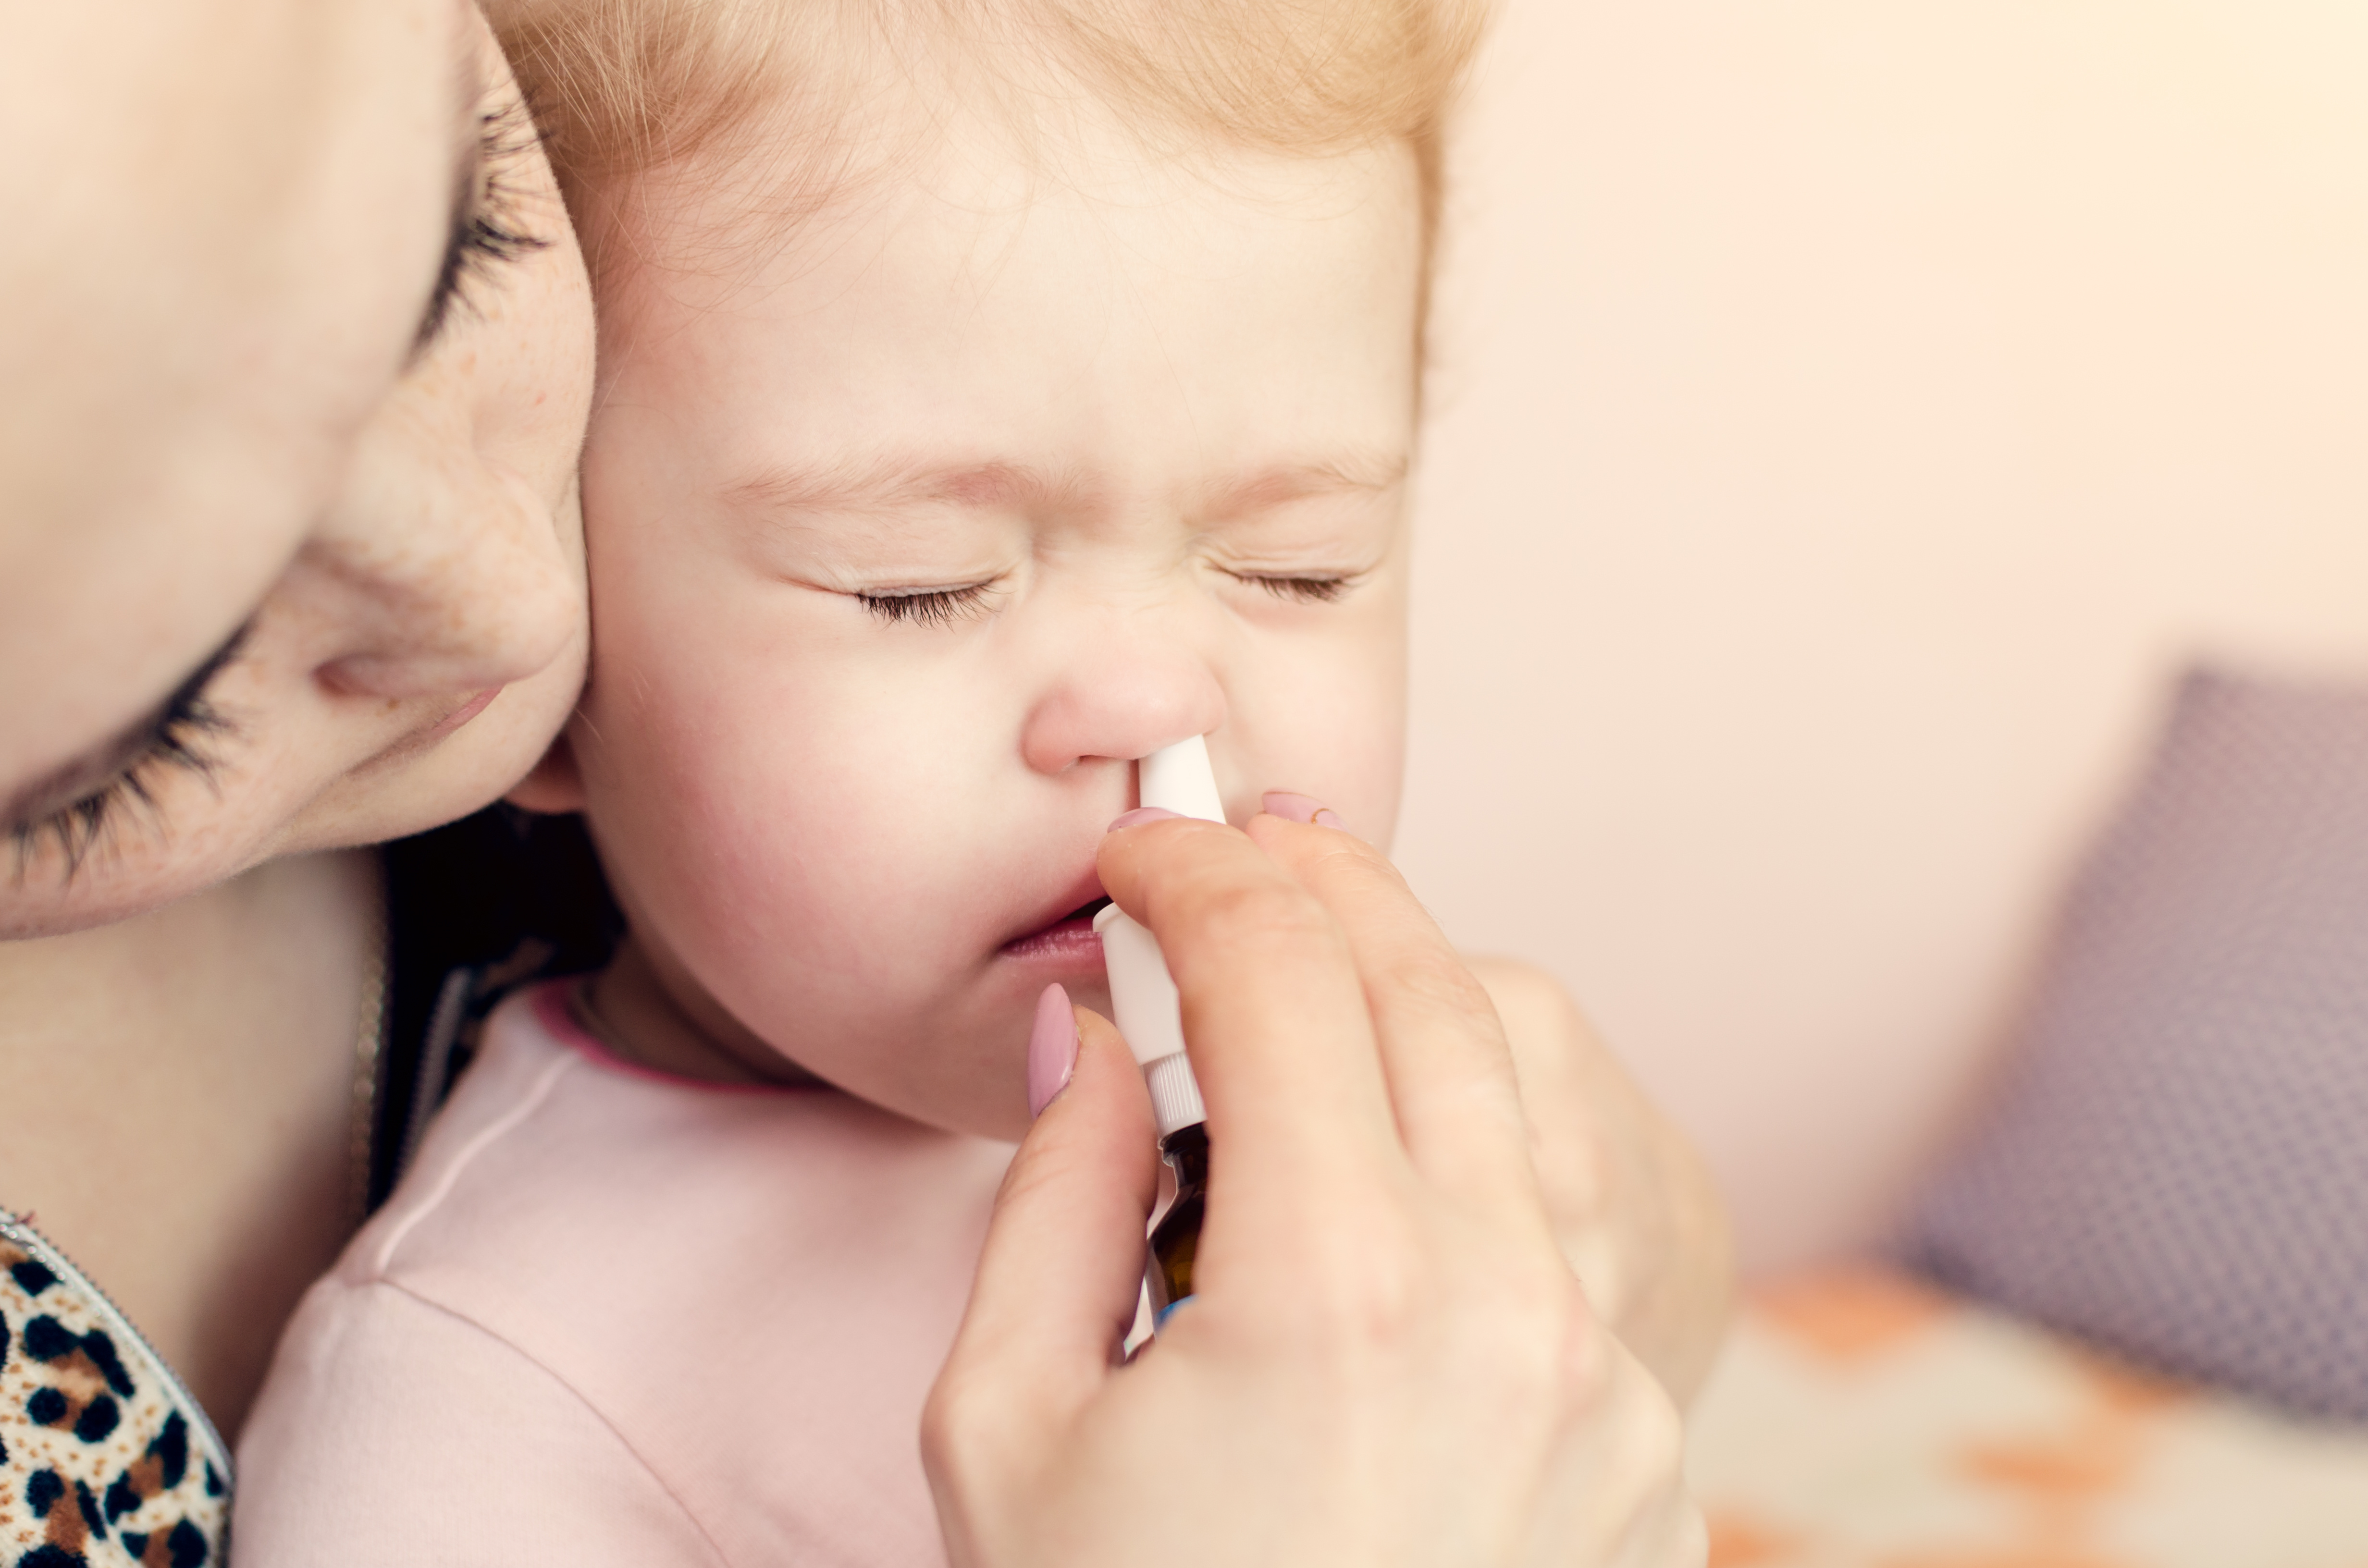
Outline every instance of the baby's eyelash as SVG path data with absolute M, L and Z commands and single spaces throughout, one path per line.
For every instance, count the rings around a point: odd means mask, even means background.
M 159 770 L 186 772 L 211 778 L 219 760 L 211 743 L 235 733 L 233 725 L 208 700 L 207 691 L 215 677 L 238 653 L 244 637 L 222 648 L 167 699 L 131 757 L 112 778 L 43 818 L 10 828 L 15 850 L 17 878 L 20 881 L 44 840 L 54 844 L 64 863 L 64 881 L 71 882 L 94 849 L 111 833 L 122 811 L 137 809 L 154 816 L 158 806 L 150 784 Z
M 514 163 L 538 143 L 538 134 L 523 98 L 517 98 L 480 115 L 480 144 L 474 175 L 454 214 L 451 231 L 428 310 L 423 319 L 415 351 L 423 350 L 441 335 L 459 307 L 468 304 L 468 285 L 550 245 L 550 240 L 526 231 L 518 214 L 521 195 L 507 176 Z
M 1299 603 L 1326 604 L 1337 602 L 1356 585 L 1357 579 L 1350 576 L 1292 576 L 1232 573 L 1236 580 L 1262 587 L 1277 597 Z
M 860 593 L 854 595 L 870 613 L 889 623 L 908 622 L 935 627 L 946 626 L 985 612 L 994 584 L 983 583 L 954 588 L 909 592 Z

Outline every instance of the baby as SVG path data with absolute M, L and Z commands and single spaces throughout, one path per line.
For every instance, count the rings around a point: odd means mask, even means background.
M 1133 759 L 1204 733 L 1235 821 L 1284 784 L 1385 840 L 1397 808 L 1403 733 L 1406 522 L 1440 119 L 1476 28 L 1453 0 L 1019 0 L 978 6 L 876 0 L 529 0 L 496 19 L 552 134 L 601 301 L 600 384 L 582 473 L 595 623 L 591 679 L 574 723 L 516 800 L 586 815 L 632 932 L 606 971 L 507 1003 L 406 1180 L 292 1325 L 241 1455 L 240 1561 L 930 1563 L 943 1553 L 916 1448 L 918 1412 L 958 1324 L 996 1182 L 1027 1120 L 1026 1041 L 1048 984 L 1103 1011 L 1096 844 L 1133 801 Z

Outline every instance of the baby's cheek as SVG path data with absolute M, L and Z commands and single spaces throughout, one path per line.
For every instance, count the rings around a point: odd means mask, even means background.
M 1406 742 L 1406 714 L 1402 689 L 1386 695 L 1390 699 L 1376 702 L 1360 726 L 1347 769 L 1352 787 L 1339 810 L 1354 830 L 1372 843 L 1386 850 L 1393 836 L 1403 791 Z
M 1402 656 L 1388 638 L 1365 635 L 1289 651 L 1295 656 L 1273 660 L 1256 684 L 1235 698 L 1231 724 L 1252 790 L 1286 790 L 1322 799 L 1369 841 L 1385 844 L 1395 822 L 1404 767 L 1405 699 Z
M 734 994 L 772 996 L 767 1010 L 816 1016 L 888 1007 L 959 963 L 958 937 L 974 922 L 965 869 L 976 859 L 938 841 L 928 821 L 882 812 L 829 780 L 797 781 L 768 767 L 743 788 L 704 778 L 685 792 L 689 811 L 672 847 L 671 865 L 682 868 L 680 897 L 694 907 L 703 941 L 732 970 Z

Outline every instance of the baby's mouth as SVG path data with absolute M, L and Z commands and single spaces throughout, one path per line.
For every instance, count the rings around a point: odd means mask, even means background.
M 1099 963 L 1100 942 L 1091 925 L 1095 915 L 1112 902 L 1105 895 L 1094 897 L 1056 920 L 1005 943 L 1001 950 L 1006 957 L 1024 959 L 1065 959 Z

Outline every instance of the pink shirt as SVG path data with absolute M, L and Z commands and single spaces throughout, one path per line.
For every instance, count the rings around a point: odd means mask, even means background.
M 943 1548 L 917 1454 L 917 1416 L 958 1324 L 1009 1146 L 930 1130 L 832 1090 L 732 1088 L 670 1079 L 619 1062 L 572 1024 L 557 987 L 509 1000 L 397 1192 L 302 1303 L 239 1447 L 233 1550 L 238 1566 L 511 1563 L 942 1565 Z

